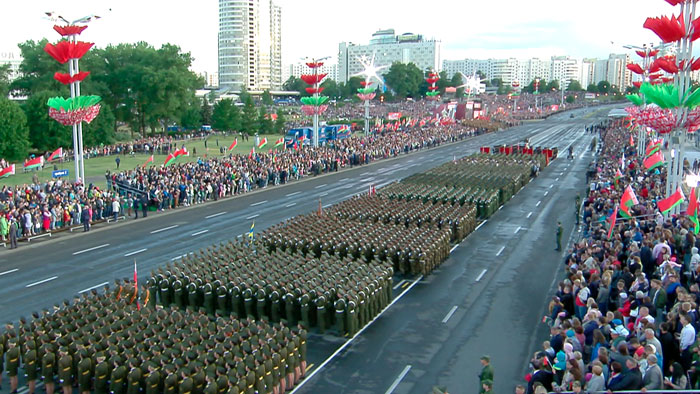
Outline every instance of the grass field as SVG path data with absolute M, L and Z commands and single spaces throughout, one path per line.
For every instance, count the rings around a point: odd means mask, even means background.
M 224 147 L 225 151 L 234 140 L 234 136 L 210 136 L 207 140 L 207 150 L 204 146 L 204 140 L 197 139 L 178 142 L 178 146 L 184 144 L 191 156 L 177 158 L 177 162 L 189 162 L 196 161 L 198 157 L 226 156 L 229 152 L 221 154 L 218 147 Z M 69 176 L 63 179 L 74 181 L 74 161 L 70 161 L 61 163 L 56 161 L 45 165 L 42 171 L 23 172 L 21 163 L 16 164 L 16 175 L 0 179 L 0 185 L 20 185 L 31 183 L 33 175 L 37 173 L 41 183 L 50 180 L 54 165 L 59 169 L 69 169 Z M 85 160 L 85 174 L 88 184 L 92 183 L 100 187 L 106 187 L 104 175 L 107 170 L 114 172 L 116 168 L 115 155 L 91 158 Z M 133 155 L 119 155 L 120 161 L 120 170 L 129 170 L 141 165 L 149 158 L 151 154 L 137 153 Z M 249 153 L 255 142 L 255 137 L 250 137 L 248 141 L 239 140 L 238 145 L 233 149 L 233 153 Z M 263 135 L 267 140 L 267 145 L 261 150 L 266 151 L 274 148 L 275 141 L 279 139 L 281 135 Z M 166 155 L 154 155 L 154 162 L 148 165 L 159 166 L 164 163 Z M 215 143 L 218 139 L 219 146 Z

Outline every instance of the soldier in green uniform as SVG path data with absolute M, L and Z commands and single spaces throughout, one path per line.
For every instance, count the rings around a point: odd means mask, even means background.
M 480 388 L 479 393 L 483 394 L 486 392 L 484 388 L 484 383 L 489 381 L 492 388 L 492 386 L 494 377 L 494 373 L 493 368 L 490 364 L 490 357 L 484 354 L 480 359 L 482 366 L 482 370 L 479 375 L 480 384 Z
M 179 394 L 191 394 L 194 388 L 194 383 L 193 379 L 189 375 L 189 368 L 182 368 L 180 371 L 181 380 L 179 384 Z
M 173 394 L 177 392 L 178 378 L 174 370 L 174 366 L 170 364 L 167 364 L 164 369 L 166 374 L 164 381 L 163 392 L 167 394 Z
M 115 360 L 113 364 L 113 368 L 111 373 L 110 382 L 110 392 L 113 394 L 122 394 L 124 391 L 125 382 L 127 373 L 126 367 Z
M 92 360 L 88 355 L 84 355 L 81 359 L 78 365 L 78 375 L 79 390 L 81 394 L 89 394 L 91 390 L 92 379 L 93 375 L 93 364 Z
M 44 354 L 42 360 L 42 374 L 44 381 L 44 383 L 47 394 L 53 394 L 55 389 L 54 377 L 56 365 L 56 357 L 50 345 L 46 344 Z
M 143 374 L 142 369 L 138 367 L 136 359 L 129 359 L 129 367 L 130 369 L 127 375 L 127 387 L 126 394 L 138 394 L 142 385 L 143 381 Z
M 148 374 L 146 377 L 146 385 L 145 392 L 148 394 L 156 394 L 161 392 L 160 388 L 161 386 L 161 378 L 160 373 L 156 367 L 155 363 L 149 362 L 148 367 Z
M 18 380 L 18 374 L 20 354 L 20 349 L 17 340 L 13 338 L 7 341 L 8 347 L 6 354 L 7 366 L 7 372 L 10 379 L 10 392 L 17 392 Z
M 66 348 L 59 349 L 58 370 L 59 383 L 62 388 L 64 394 L 71 394 L 73 381 L 72 376 L 72 370 L 73 364 L 72 357 L 68 353 Z
M 560 221 L 557 222 L 556 237 L 556 251 L 561 251 L 561 241 L 563 233 L 563 229 Z
M 37 359 L 36 350 L 32 347 L 27 347 L 23 357 L 24 361 L 24 368 L 26 376 L 29 394 L 34 394 L 37 376 Z
M 98 354 L 96 358 L 96 363 L 94 377 L 95 375 L 94 386 L 94 390 L 95 394 L 108 394 L 108 380 L 110 376 L 110 369 L 109 365 L 106 361 L 105 362 L 106 358 L 104 354 Z
M 576 225 L 579 225 L 580 223 L 580 211 L 581 201 L 580 194 L 577 194 L 575 201 L 574 213 L 576 221 Z

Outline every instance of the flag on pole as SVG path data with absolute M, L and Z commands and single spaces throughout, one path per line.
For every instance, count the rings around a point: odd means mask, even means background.
M 47 161 L 51 161 L 58 158 L 62 158 L 63 156 L 63 152 L 62 147 L 60 147 L 52 153 L 48 158 Z
M 284 138 L 282 137 L 278 139 L 275 143 L 275 148 L 280 146 L 284 144 Z
M 634 140 L 632 135 L 630 133 L 630 145 L 633 146 L 635 145 Z
M 255 225 L 254 221 L 253 221 L 250 229 L 248 234 L 248 238 L 252 241 L 254 238 L 254 225 Z
M 615 185 L 618 185 L 619 183 L 619 181 L 622 177 L 623 176 L 619 169 L 617 169 L 615 175 L 614 179 Z
M 668 197 L 664 199 L 657 201 L 657 207 L 664 215 L 676 206 L 680 204 L 686 199 L 679 185 L 675 192 Z
M 258 149 L 262 149 L 267 143 L 267 141 L 266 137 L 264 137 L 257 146 Z
M 234 149 L 237 145 L 238 143 L 237 138 L 236 138 L 229 147 L 228 150 L 230 151 Z
M 147 160 L 142 166 L 143 169 L 147 164 L 148 164 L 153 162 L 154 160 L 154 155 L 151 155 Z
M 620 161 L 620 165 L 623 169 L 625 166 L 625 155 L 623 151 Z
M 635 194 L 631 186 L 629 184 L 625 190 L 621 198 L 620 205 L 620 209 L 622 216 L 629 218 L 632 217 L 630 210 L 632 206 L 636 205 L 639 203 Z
M 645 154 L 647 157 L 657 152 L 660 148 L 662 144 L 662 143 L 661 139 L 657 141 L 651 142 L 651 144 L 646 148 L 646 152 Z
M 658 151 L 657 152 L 653 154 L 644 160 L 643 163 L 644 167 L 649 171 L 650 171 L 656 168 L 664 165 L 664 157 L 662 152 Z
M 44 163 L 44 159 L 43 156 L 39 156 L 39 157 L 32 159 L 26 161 L 23 166 L 25 170 L 37 168 L 42 167 Z
M 137 307 L 137 310 L 140 310 L 140 306 L 138 294 L 138 280 L 137 269 L 136 260 L 134 260 L 134 283 Z
M 694 225 L 693 230 L 696 235 L 700 232 L 700 223 L 698 219 L 698 204 L 696 192 L 696 187 L 691 188 L 691 192 L 689 198 L 688 206 L 686 212 L 689 218 Z
M 251 148 L 251 151 L 249 155 L 249 159 L 253 159 L 253 158 L 255 155 L 255 148 L 253 148 L 255 147 Z
M 607 235 L 608 240 L 612 239 L 612 236 L 614 228 L 616 223 L 616 219 L 618 211 L 618 207 L 616 206 L 614 210 L 614 211 L 609 219 L 610 223 L 610 227 L 608 233 L 608 237 Z
M 164 164 L 164 166 L 167 166 L 171 164 L 176 160 L 177 156 L 174 155 L 174 153 L 170 153 L 166 158 Z
M 11 165 L 7 167 L 0 170 L 0 178 L 4 178 L 9 176 L 11 175 L 15 175 L 15 164 L 11 164 Z
M 175 151 L 174 154 L 175 157 L 184 156 L 189 156 L 189 153 L 184 146 L 180 149 Z

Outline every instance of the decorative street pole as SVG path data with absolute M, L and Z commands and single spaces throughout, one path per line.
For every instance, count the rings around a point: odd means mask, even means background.
M 312 69 L 313 74 L 305 74 L 300 76 L 302 80 L 311 86 L 306 88 L 306 92 L 313 95 L 310 97 L 305 97 L 301 98 L 302 106 L 302 110 L 305 114 L 313 116 L 313 147 L 319 147 L 319 115 L 327 110 L 328 106 L 326 103 L 330 98 L 319 94 L 325 89 L 320 86 L 321 81 L 325 78 L 327 74 L 319 74 L 319 69 L 323 64 L 323 60 L 330 58 L 328 56 L 321 59 L 314 59 L 305 64 Z
M 376 53 L 373 53 L 371 60 L 368 57 L 364 56 L 359 57 L 358 60 L 363 67 L 363 71 L 352 76 L 364 76 L 365 80 L 361 82 L 362 87 L 357 90 L 357 95 L 360 100 L 364 101 L 364 107 L 365 111 L 364 118 L 364 127 L 365 135 L 369 135 L 369 123 L 370 119 L 369 112 L 369 102 L 376 97 L 376 86 L 372 86 L 371 78 L 375 78 L 380 84 L 382 80 L 379 75 L 378 71 L 387 67 L 386 65 L 384 66 L 377 67 L 374 62 Z

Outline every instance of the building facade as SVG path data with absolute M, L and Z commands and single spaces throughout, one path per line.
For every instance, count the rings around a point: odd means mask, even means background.
M 18 54 L 13 52 L 7 51 L 9 52 L 0 52 L 0 65 L 9 65 L 9 80 L 10 82 L 16 79 L 20 76 L 20 68 L 22 61 L 22 57 Z
M 344 42 L 339 44 L 337 71 L 337 82 L 347 82 L 349 78 L 363 71 L 363 66 L 358 60 L 362 57 L 372 58 L 374 56 L 376 66 L 388 66 L 381 71 L 386 73 L 393 62 L 414 63 L 420 70 L 440 70 L 440 42 L 436 40 L 425 40 L 422 35 L 410 33 L 396 35 L 393 29 L 375 31 L 368 45 L 360 45 Z
M 293 77 L 300 78 L 304 74 L 310 74 L 314 72 L 303 62 L 287 65 L 285 72 L 282 74 L 286 77 L 285 82 L 289 77 Z M 327 74 L 326 78 L 331 80 L 338 81 L 338 69 L 337 64 L 331 64 L 325 63 L 320 67 L 318 72 Z
M 282 21 L 281 8 L 269 0 L 219 0 L 219 24 L 218 45 L 219 85 L 222 90 L 240 91 L 244 87 L 250 91 L 271 90 L 279 90 L 282 84 L 281 45 L 281 27 Z

